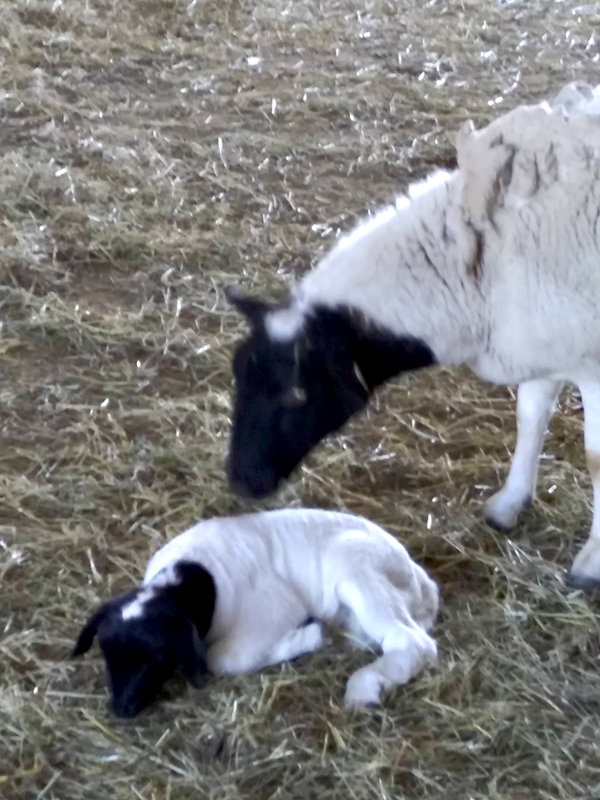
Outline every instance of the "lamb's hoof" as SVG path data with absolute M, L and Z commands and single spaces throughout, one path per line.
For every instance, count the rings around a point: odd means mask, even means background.
M 350 677 L 347 684 L 344 702 L 347 707 L 374 707 L 379 705 L 380 697 L 383 687 L 380 679 L 374 674 L 367 670 L 359 670 Z
M 322 648 L 326 642 L 326 636 L 322 624 L 319 622 L 313 622 L 303 627 L 304 641 L 307 649 L 306 652 L 314 652 Z

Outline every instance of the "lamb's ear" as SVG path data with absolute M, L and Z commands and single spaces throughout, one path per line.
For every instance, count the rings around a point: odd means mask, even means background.
M 99 626 L 109 613 L 133 600 L 139 592 L 139 589 L 133 589 L 120 594 L 103 604 L 90 619 L 81 632 L 70 657 L 76 657 L 85 653 L 89 650 L 97 633 Z
M 74 648 L 70 656 L 72 658 L 76 657 L 85 653 L 89 650 L 97 633 L 99 625 L 105 617 L 107 612 L 107 605 L 103 605 L 91 618 L 80 633 Z
M 203 685 L 204 677 L 207 673 L 207 652 L 204 639 L 211 627 L 216 601 L 216 588 L 212 575 L 198 563 L 182 561 L 177 564 L 176 571 L 178 582 L 168 590 L 170 598 L 175 602 L 181 613 L 179 624 L 174 632 L 173 647 L 178 664 L 189 681 L 196 687 Z
M 195 626 L 189 619 L 188 624 L 177 627 L 173 644 L 175 657 L 181 670 L 192 685 L 199 689 L 203 684 L 208 671 L 206 647 Z
M 170 593 L 175 602 L 184 610 L 193 623 L 201 639 L 207 635 L 210 629 L 216 603 L 216 587 L 212 575 L 203 567 L 199 563 L 182 561 L 176 565 L 177 584 L 170 588 Z
M 235 287 L 227 287 L 225 290 L 225 296 L 230 303 L 235 306 L 238 311 L 244 315 L 252 327 L 262 327 L 266 313 L 273 309 L 272 305 L 260 299 L 241 295 Z

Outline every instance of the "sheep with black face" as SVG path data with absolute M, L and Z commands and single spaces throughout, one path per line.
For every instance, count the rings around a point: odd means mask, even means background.
M 594 511 L 591 535 L 572 566 L 571 579 L 581 587 L 600 584 L 600 201 L 600 89 L 580 84 L 566 87 L 551 105 L 523 106 L 503 116 L 478 133 L 468 122 L 457 138 L 458 169 L 439 173 L 409 189 L 408 195 L 345 238 L 301 281 L 287 304 L 276 306 L 234 294 L 229 297 L 250 322 L 250 335 L 234 356 L 235 394 L 228 465 L 230 484 L 238 494 L 260 497 L 274 490 L 326 434 L 336 430 L 365 404 L 378 385 L 403 372 L 433 365 L 470 365 L 479 377 L 501 384 L 518 384 L 517 445 L 506 484 L 486 505 L 486 518 L 497 527 L 511 528 L 534 495 L 538 460 L 546 428 L 563 381 L 579 387 L 584 405 L 586 454 L 594 488 Z
M 379 658 L 355 672 L 348 682 L 345 699 L 348 705 L 377 704 L 384 689 L 407 682 L 436 657 L 436 643 L 428 634 L 438 610 L 438 588 L 400 543 L 372 522 L 347 514 L 316 510 L 282 510 L 204 521 L 173 539 L 151 558 L 141 587 L 112 599 L 96 612 L 81 632 L 72 655 L 85 654 L 97 635 L 105 659 L 113 712 L 122 717 L 133 717 L 154 700 L 165 682 L 179 669 L 194 686 L 201 686 L 208 671 L 218 675 L 245 673 L 317 650 L 324 644 L 322 621 L 335 621 L 347 630 L 356 645 L 381 650 Z
M 402 370 L 413 369 L 433 363 L 433 355 L 425 344 L 406 336 L 400 341 L 377 329 L 367 330 L 349 313 L 316 307 L 302 322 L 302 329 L 289 339 L 272 334 L 290 312 L 288 323 L 293 320 L 295 310 L 270 308 L 260 300 L 239 297 L 228 291 L 229 298 L 248 318 L 252 328 L 250 337 L 237 349 L 233 363 L 237 391 L 234 408 L 231 447 L 228 468 L 230 483 L 238 494 L 258 498 L 274 490 L 282 479 L 287 478 L 299 462 L 325 435 L 339 428 L 353 415 L 365 406 L 373 389 Z

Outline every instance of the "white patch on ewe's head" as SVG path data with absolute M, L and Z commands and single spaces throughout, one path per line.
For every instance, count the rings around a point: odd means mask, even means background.
M 155 596 L 155 591 L 154 587 L 146 587 L 140 591 L 136 598 L 121 609 L 121 615 L 123 620 L 127 620 L 139 618 L 143 615 L 145 604 Z

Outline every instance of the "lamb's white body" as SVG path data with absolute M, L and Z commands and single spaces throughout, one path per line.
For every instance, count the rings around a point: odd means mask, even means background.
M 468 124 L 458 133 L 458 169 L 451 173 L 439 173 L 412 189 L 406 197 L 342 241 L 303 281 L 295 294 L 295 329 L 290 309 L 272 314 L 267 324 L 273 338 L 291 336 L 314 306 L 350 306 L 398 336 L 414 336 L 426 343 L 442 365 L 469 364 L 481 378 L 503 384 L 519 384 L 517 446 L 506 486 L 486 504 L 488 519 L 502 527 L 511 527 L 534 493 L 538 457 L 544 433 L 562 383 L 568 381 L 580 388 L 585 412 L 585 446 L 594 489 L 594 518 L 590 538 L 573 565 L 572 576 L 582 584 L 600 581 L 600 90 L 580 85 L 566 87 L 551 105 L 521 107 L 500 118 L 478 133 Z
M 173 539 L 153 556 L 148 565 L 144 581 L 146 591 L 122 611 L 124 618 L 143 614 L 144 597 L 172 581 L 174 565 L 181 560 L 199 563 L 211 573 L 218 593 L 212 625 L 207 638 L 209 668 L 218 675 L 250 672 L 318 649 L 324 643 L 320 622 L 303 623 L 308 619 L 337 621 L 349 632 L 356 645 L 380 647 L 382 655 L 349 678 L 345 702 L 358 705 L 376 703 L 385 687 L 406 683 L 436 657 L 436 643 L 427 633 L 438 611 L 438 589 L 397 540 L 368 520 L 346 514 L 317 510 L 282 510 L 204 521 Z

